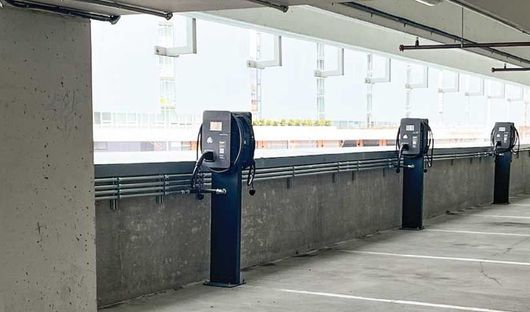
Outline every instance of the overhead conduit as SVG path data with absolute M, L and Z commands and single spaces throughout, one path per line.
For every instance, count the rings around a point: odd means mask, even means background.
M 29 9 L 55 13 L 64 15 L 73 16 L 108 22 L 114 24 L 118 22 L 120 18 L 120 15 L 99 13 L 63 6 L 57 5 L 34 1 L 18 0 L 2 0 L 4 1 L 12 6 L 25 9 Z M 132 12 L 157 16 L 169 20 L 173 17 L 173 13 L 165 11 L 139 6 L 122 3 L 110 0 L 73 0 L 79 2 L 93 4 L 93 5 L 119 9 Z M 265 0 L 245 0 L 254 3 L 279 10 L 285 13 L 288 11 L 289 7 L 285 5 Z
M 32 1 L 8 0 L 2 0 L 4 1 L 12 6 L 19 8 L 36 10 L 61 14 L 64 15 L 73 16 L 108 22 L 114 24 L 118 22 L 120 18 L 120 15 L 99 13 L 68 7 Z M 139 13 L 152 15 L 162 17 L 168 20 L 172 18 L 173 14 L 170 12 L 166 12 L 143 7 L 136 6 L 105 0 L 74 0 L 76 1 L 86 3 L 90 3 L 95 5 L 115 8 L 129 11 Z
M 113 24 L 117 23 L 120 18 L 120 15 L 114 15 L 94 13 L 80 10 L 72 8 L 30 1 L 6 0 L 2 0 L 4 1 L 12 6 L 19 8 L 36 10 L 55 13 L 71 16 L 86 18 L 101 21 L 109 22 Z
M 412 20 L 395 15 L 370 7 L 354 2 L 346 2 L 341 4 L 356 10 L 368 13 L 374 16 L 377 16 L 385 19 L 394 21 L 404 25 L 428 32 L 460 43 L 454 45 L 461 49 L 462 45 L 472 48 L 471 47 L 483 50 L 495 55 L 521 63 L 530 65 L 530 60 L 513 54 L 492 48 L 490 43 L 483 44 L 472 41 L 436 28 L 413 21 Z M 516 44 L 522 44 L 520 43 L 492 43 L 497 47 Z M 415 44 L 413 49 L 418 49 Z M 405 49 L 411 46 L 407 46 Z

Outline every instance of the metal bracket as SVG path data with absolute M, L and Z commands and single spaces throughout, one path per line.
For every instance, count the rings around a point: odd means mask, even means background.
M 337 66 L 335 69 L 331 70 L 318 70 L 318 69 L 314 71 L 314 76 L 320 78 L 325 78 L 337 76 L 344 76 L 344 49 L 342 48 L 338 48 L 337 53 Z
M 467 99 L 465 106 L 465 110 L 466 120 L 468 124 L 471 122 L 470 98 L 473 96 L 483 96 L 485 93 L 485 80 L 482 78 L 478 78 L 479 80 L 479 89 L 475 91 L 471 91 L 470 88 L 470 83 L 471 77 L 470 75 L 466 75 L 466 87 L 464 95 L 468 98 Z
M 520 88 L 520 92 L 514 97 L 506 96 L 506 100 L 509 102 L 513 102 L 524 101 L 524 88 L 522 87 L 518 87 Z
M 178 57 L 182 55 L 193 54 L 197 54 L 197 34 L 196 19 L 194 18 L 187 17 L 186 28 L 186 45 L 181 47 L 169 47 L 155 46 L 155 54 L 160 56 L 173 57 Z
M 367 76 L 365 79 L 365 83 L 369 84 L 382 83 L 391 82 L 391 58 L 386 58 L 385 61 L 385 75 L 382 77 L 378 77 L 374 78 L 373 75 L 373 56 L 372 54 L 368 54 L 367 59 L 368 57 L 368 69 Z
M 429 67 L 427 66 L 423 66 L 422 76 L 422 80 L 420 82 L 416 83 L 411 83 L 411 69 L 409 64 L 407 67 L 407 81 L 405 85 L 406 90 L 407 89 L 413 89 L 428 88 L 429 86 Z
M 445 81 L 444 70 L 440 70 L 440 76 L 438 92 L 441 93 L 456 93 L 460 91 L 460 75 L 457 71 L 456 73 L 456 77 L 455 77 L 453 86 L 447 88 L 443 86 L 443 82 Z
M 458 93 L 460 90 L 460 75 L 457 71 L 456 74 L 453 85 L 449 87 L 444 87 L 445 76 L 444 75 L 445 71 L 441 69 L 439 74 L 438 97 L 438 108 L 437 112 L 438 112 L 441 124 L 445 123 L 444 122 L 445 100 L 445 93 Z
M 487 96 L 488 99 L 504 99 L 506 95 L 506 85 L 503 83 L 501 83 L 502 87 L 501 92 L 498 94 L 496 94 L 492 95 L 491 92 L 491 84 L 490 84 L 488 89 Z
M 411 92 L 413 89 L 428 88 L 429 86 L 429 66 L 423 66 L 422 80 L 417 83 L 411 83 L 412 77 L 412 69 L 409 63 L 406 70 L 406 82 L 405 86 L 406 92 L 406 102 L 405 109 L 407 118 L 411 116 L 412 111 L 411 96 Z
M 119 209 L 118 201 L 117 199 L 114 199 L 110 200 L 110 209 L 113 211 L 118 211 Z
M 485 81 L 483 78 L 479 78 L 480 82 L 479 85 L 479 89 L 476 91 L 470 91 L 470 80 L 471 76 L 467 76 L 466 79 L 466 87 L 465 96 L 469 96 L 467 97 L 474 96 L 483 96 L 485 93 Z
M 281 67 L 283 63 L 282 46 L 282 37 L 279 35 L 274 35 L 274 58 L 271 60 L 248 60 L 246 65 L 250 68 L 260 69 L 264 69 L 270 67 Z

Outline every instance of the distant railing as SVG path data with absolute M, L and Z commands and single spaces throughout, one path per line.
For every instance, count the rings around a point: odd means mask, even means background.
M 95 194 L 96 200 L 117 200 L 138 197 L 148 197 L 152 196 L 161 197 L 179 194 L 186 194 L 189 189 L 193 162 L 183 162 L 181 163 L 146 164 L 116 165 L 100 165 L 96 166 Z M 279 179 L 293 179 L 297 177 L 381 169 L 394 169 L 397 164 L 394 152 L 371 152 L 291 157 L 263 159 L 257 160 L 257 169 L 255 181 L 265 181 Z M 493 156 L 490 149 L 485 147 L 474 148 L 438 149 L 433 159 L 437 161 L 450 160 L 484 158 Z M 211 174 L 206 174 L 204 182 L 208 188 L 211 182 Z M 530 152 L 530 148 L 526 147 L 520 152 L 526 151 Z M 244 183 L 246 180 L 246 171 L 243 175 Z
M 179 114 L 173 109 L 164 109 L 157 113 L 136 113 L 114 112 L 94 112 L 93 121 L 94 119 L 94 127 L 99 128 L 138 128 L 142 129 L 173 128 L 194 129 L 199 127 L 202 121 L 202 116 L 192 115 L 185 115 Z

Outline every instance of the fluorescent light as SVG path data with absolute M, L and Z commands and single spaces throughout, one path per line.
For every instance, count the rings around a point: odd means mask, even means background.
M 431 7 L 436 5 L 442 2 L 444 0 L 414 0 L 425 5 L 430 6 L 431 6 Z

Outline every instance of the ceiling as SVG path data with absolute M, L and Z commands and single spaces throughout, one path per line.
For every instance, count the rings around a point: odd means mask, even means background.
M 459 43 L 463 32 L 463 38 L 475 42 L 530 41 L 530 32 L 520 31 L 526 24 L 530 31 L 530 21 L 522 18 L 530 12 L 530 0 L 455 0 L 433 1 L 434 5 L 426 5 L 417 0 L 352 0 L 347 3 L 332 6 L 324 3 L 318 7 L 331 11 L 420 37 L 442 43 Z M 502 53 L 494 53 L 490 50 L 482 49 L 472 49 L 471 51 L 511 64 L 530 68 L 530 47 L 517 48 L 495 48 Z M 358 7 L 361 6 L 384 14 L 372 13 Z M 403 42 L 403 44 L 410 45 L 415 42 Z M 462 14 L 464 14 L 464 23 L 462 26 Z M 404 52 L 405 56 L 414 53 Z M 513 28 L 516 23 L 519 28 Z M 442 33 L 452 36 L 439 35 Z M 445 53 L 441 49 L 438 53 Z M 429 0 L 421 0 L 426 3 Z M 465 6 L 464 11 L 461 5 Z M 502 22 L 499 20 L 502 15 Z
M 260 7 L 260 4 L 251 1 L 243 0 L 147 0 L 120 0 L 115 2 L 143 7 L 166 12 L 179 12 L 202 11 L 249 8 Z M 30 0 L 36 2 L 55 5 L 87 11 L 95 13 L 115 14 L 120 15 L 134 13 L 127 11 L 89 3 L 89 1 L 77 0 Z M 270 0 L 269 2 L 280 5 L 300 5 L 309 4 L 316 1 L 306 0 Z M 342 1 L 324 0 L 319 1 L 323 3 L 341 2 Z M 110 0 L 105 1 L 114 2 Z
M 454 0 L 453 2 L 467 6 L 468 8 L 476 10 L 482 13 L 525 32 L 530 33 L 530 20 L 528 16 L 530 13 L 530 1 L 526 0 Z
M 464 38 L 477 42 L 530 41 L 530 19 L 527 18 L 530 12 L 530 0 L 373 0 L 266 0 L 275 4 L 288 5 L 310 5 L 325 10 L 410 34 L 416 36 L 438 42 L 447 43 L 455 43 L 455 39 L 448 38 L 421 28 L 405 24 L 400 19 L 386 18 L 358 10 L 341 4 L 347 2 L 361 5 L 401 18 L 460 37 L 462 30 L 462 6 L 466 7 L 465 12 Z M 234 9 L 256 8 L 262 6 L 250 0 L 104 0 L 110 2 L 116 2 L 168 12 L 214 11 Z M 38 2 L 72 8 L 97 13 L 120 15 L 134 13 L 129 11 L 93 4 L 88 0 L 31 0 Z M 471 51 L 505 62 L 526 67 L 530 66 L 530 48 L 504 48 L 499 50 L 505 53 L 500 55 L 481 49 L 476 49 Z M 430 6 L 419 2 L 429 2 L 434 5 Z M 403 42 L 403 44 L 411 44 L 414 42 Z

